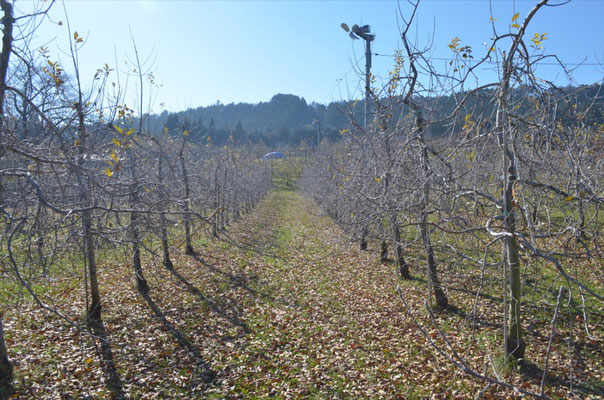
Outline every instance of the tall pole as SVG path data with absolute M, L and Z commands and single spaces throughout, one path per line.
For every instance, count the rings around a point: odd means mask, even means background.
M 346 24 L 342 22 L 341 26 L 344 31 L 348 33 L 351 38 L 355 40 L 360 38 L 365 40 L 366 51 L 365 52 L 366 63 L 365 80 L 365 93 L 364 116 L 364 130 L 367 131 L 368 125 L 369 104 L 370 100 L 371 62 L 371 42 L 375 39 L 375 34 L 371 33 L 371 29 L 369 25 L 359 26 L 355 24 L 351 28 Z
M 366 49 L 365 54 L 366 61 L 365 82 L 364 122 L 364 133 L 366 134 L 368 129 L 370 92 L 371 74 L 371 42 L 376 36 L 370 32 L 370 25 L 365 25 L 360 27 L 356 24 L 350 29 L 347 24 L 343 23 L 341 25 L 343 30 L 349 33 L 349 35 L 352 39 L 356 39 L 360 38 L 365 40 Z M 360 250 L 367 250 L 367 238 L 369 231 L 369 227 L 368 222 L 362 222 L 361 231 L 361 235 Z M 368 158 L 366 157 L 367 141 L 364 141 L 363 150 L 364 168 Z M 363 213 L 361 209 L 361 214 Z
M 364 119 L 364 134 L 367 135 L 368 129 L 368 119 L 370 94 L 371 60 L 371 42 L 374 38 L 373 35 L 365 36 L 365 35 L 361 37 L 365 40 L 366 46 L 366 50 L 365 54 L 366 62 L 365 85 Z M 369 226 L 365 223 L 361 229 L 361 235 L 360 250 L 367 250 L 367 237 L 369 233 Z M 367 148 L 368 142 L 364 139 L 363 152 L 365 153 L 363 156 L 364 164 L 368 162 L 367 153 Z
M 370 95 L 370 82 L 371 72 L 370 74 L 371 66 L 371 42 L 374 38 L 371 36 L 364 38 L 366 45 L 366 51 L 365 55 L 366 61 L 366 72 L 365 76 L 366 80 L 365 85 L 365 89 L 364 120 L 364 128 L 367 132 L 368 122 L 369 103 Z

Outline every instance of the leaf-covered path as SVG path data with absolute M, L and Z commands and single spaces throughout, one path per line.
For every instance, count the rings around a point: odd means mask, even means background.
M 265 395 L 335 397 L 362 396 L 375 397 L 413 391 L 410 376 L 420 376 L 419 364 L 424 364 L 424 355 L 417 359 L 415 365 L 400 356 L 415 347 L 413 333 L 404 329 L 397 323 L 402 317 L 400 304 L 395 301 L 393 280 L 389 268 L 371 263 L 367 257 L 344 246 L 338 230 L 329 219 L 318 216 L 318 211 L 311 202 L 292 191 L 279 191 L 273 193 L 254 217 L 246 221 L 247 228 L 238 232 L 251 232 L 254 239 L 267 254 L 263 255 L 248 253 L 254 260 L 247 265 L 258 277 L 257 286 L 266 288 L 270 295 L 244 310 L 252 332 L 236 343 L 232 353 L 234 363 L 224 377 L 233 392 L 261 397 Z
M 320 216 L 315 204 L 295 191 L 274 191 L 257 211 L 233 231 L 236 243 L 248 243 L 252 251 L 239 252 L 229 263 L 233 275 L 253 277 L 253 290 L 264 295 L 253 297 L 248 294 L 242 313 L 251 331 L 234 342 L 225 355 L 220 387 L 213 389 L 223 394 L 240 395 L 246 398 L 267 396 L 333 398 L 417 398 L 434 393 L 454 397 L 459 388 L 451 368 L 439 369 L 429 349 L 425 348 L 425 340 L 406 318 L 395 290 L 397 281 L 390 267 L 376 262 L 373 255 L 355 250 L 340 235 L 339 228 L 328 218 Z
M 34 305 L 22 305 L 19 316 L 8 315 L 7 332 L 17 373 L 15 398 L 109 398 L 121 395 L 128 398 L 318 398 L 439 398 L 462 399 L 475 396 L 484 385 L 462 374 L 434 352 L 406 314 L 396 293 L 397 280 L 390 265 L 379 263 L 371 252 L 360 252 L 343 238 L 338 227 L 320 212 L 314 203 L 295 190 L 275 190 L 253 210 L 214 240 L 199 233 L 194 244 L 199 253 L 195 257 L 174 251 L 174 271 L 165 270 L 159 258 L 147 258 L 145 267 L 150 286 L 150 296 L 137 294 L 128 264 L 117 261 L 102 264 L 100 272 L 107 343 L 103 345 L 53 317 L 43 316 Z M 56 307 L 75 318 L 82 313 L 84 295 L 75 269 L 51 285 Z M 452 344 L 459 352 L 468 347 L 471 325 L 462 315 L 451 314 L 436 316 L 447 327 Z M 404 283 L 407 300 L 414 310 L 422 310 L 425 291 L 422 281 Z M 540 380 L 515 377 L 511 378 L 526 389 L 536 390 Z M 464 352 L 474 366 L 484 362 L 484 354 Z M 491 386 L 484 398 L 500 397 L 501 390 Z M 113 353 L 113 364 L 100 358 L 108 347 Z M 428 334 L 438 340 L 436 329 L 427 323 Z

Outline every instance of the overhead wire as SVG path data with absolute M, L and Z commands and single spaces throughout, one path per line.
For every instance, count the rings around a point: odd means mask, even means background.
M 550 62 L 538 62 L 535 64 L 541 65 L 560 66 L 558 65 L 579 66 L 603 66 L 604 64 L 600 63 L 590 62 L 562 62 L 562 64 L 558 63 Z M 446 61 L 458 61 L 458 59 L 449 58 L 441 57 L 428 57 L 427 60 Z M 398 55 L 382 54 L 376 53 L 372 53 L 372 55 L 382 57 L 389 57 L 394 58 Z M 485 63 L 492 64 L 499 64 L 495 61 L 485 61 Z M 473 60 L 464 59 L 469 62 L 472 62 Z
M 346 79 L 347 79 L 348 75 L 352 72 L 357 68 L 360 61 L 364 56 L 364 54 L 362 54 L 362 55 L 358 57 L 351 67 L 342 77 L 337 79 L 337 83 L 335 85 L 326 96 L 325 95 L 321 101 L 323 103 L 327 98 L 331 96 L 336 89 L 340 86 L 342 81 Z

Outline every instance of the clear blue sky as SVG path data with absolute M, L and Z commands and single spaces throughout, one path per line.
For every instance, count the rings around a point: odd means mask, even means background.
M 397 1 L 276 1 L 100 0 L 64 0 L 72 31 L 76 31 L 87 40 L 80 52 L 82 77 L 92 77 L 97 69 L 107 63 L 125 72 L 125 60 L 132 57 L 131 29 L 142 58 L 147 59 L 161 88 L 156 91 L 153 112 L 172 111 L 216 103 L 268 101 L 275 93 L 292 93 L 303 97 L 309 102 L 326 102 L 357 97 L 362 95 L 362 77 L 354 67 L 357 59 L 359 68 L 364 66 L 362 40 L 353 42 L 341 28 L 339 23 L 370 24 L 376 35 L 373 52 L 390 56 L 399 46 Z M 549 38 L 545 43 L 545 51 L 558 55 L 561 60 L 570 63 L 585 61 L 589 63 L 604 62 L 604 32 L 603 28 L 604 0 L 574 0 L 564 6 L 547 8 L 538 13 L 528 33 L 547 33 Z M 420 46 L 433 42 L 431 53 L 433 57 L 451 57 L 447 45 L 453 37 L 459 37 L 464 45 L 471 45 L 476 56 L 483 54 L 484 44 L 492 35 L 488 0 L 423 0 L 420 5 L 418 23 L 412 30 Z M 39 28 L 32 46 L 46 43 L 54 59 L 59 59 L 68 71 L 66 19 L 61 2 L 54 4 L 50 20 L 45 20 Z M 499 33 L 507 31 L 515 11 L 523 18 L 537 1 L 492 0 L 493 11 Z M 604 79 L 604 66 L 584 65 L 573 72 L 577 83 L 592 83 Z M 378 76 L 387 76 L 392 66 L 392 58 L 374 56 L 373 71 Z M 559 70 L 544 65 L 538 70 L 545 77 L 565 82 Z M 17 12 L 29 10 L 35 2 L 31 0 L 16 0 Z M 493 72 L 483 69 L 480 77 L 483 82 L 494 78 Z M 131 79 L 129 87 L 133 92 L 136 86 Z M 436 66 L 442 65 L 446 61 L 435 61 Z

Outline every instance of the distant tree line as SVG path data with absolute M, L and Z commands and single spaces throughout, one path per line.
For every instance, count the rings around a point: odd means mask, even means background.
M 313 147 L 317 144 L 317 132 L 321 140 L 326 138 L 331 142 L 339 141 L 342 137 L 341 132 L 355 125 L 353 121 L 363 119 L 364 101 L 346 101 L 332 102 L 327 105 L 306 102 L 304 98 L 289 94 L 276 94 L 270 101 L 253 104 L 246 103 L 216 104 L 175 113 L 163 112 L 157 115 L 145 115 L 145 122 L 148 132 L 161 133 L 166 127 L 170 131 L 183 127 L 190 131 L 189 140 L 210 142 L 216 146 L 251 144 L 261 144 L 272 148 L 285 147 L 297 147 L 303 144 Z M 555 119 L 564 125 L 572 125 L 577 119 L 588 125 L 604 124 L 604 101 L 601 95 L 604 91 L 602 84 L 568 86 L 552 90 L 549 94 L 557 103 Z M 433 111 L 432 120 L 437 121 L 453 113 L 458 105 L 458 99 L 464 92 L 442 95 L 424 94 L 415 98 L 416 102 Z M 484 121 L 487 125 L 492 124 L 496 113 L 496 105 L 492 103 L 493 88 L 477 90 L 463 105 L 463 110 L 457 110 L 461 124 L 464 116 L 472 110 L 480 109 L 484 115 L 494 117 Z M 518 113 L 522 114 L 534 109 L 542 95 L 528 85 L 517 88 L 514 94 Z M 432 124 L 431 135 L 438 136 L 447 134 L 451 120 Z M 393 110 L 396 118 L 410 113 L 409 107 L 401 102 L 400 106 Z

